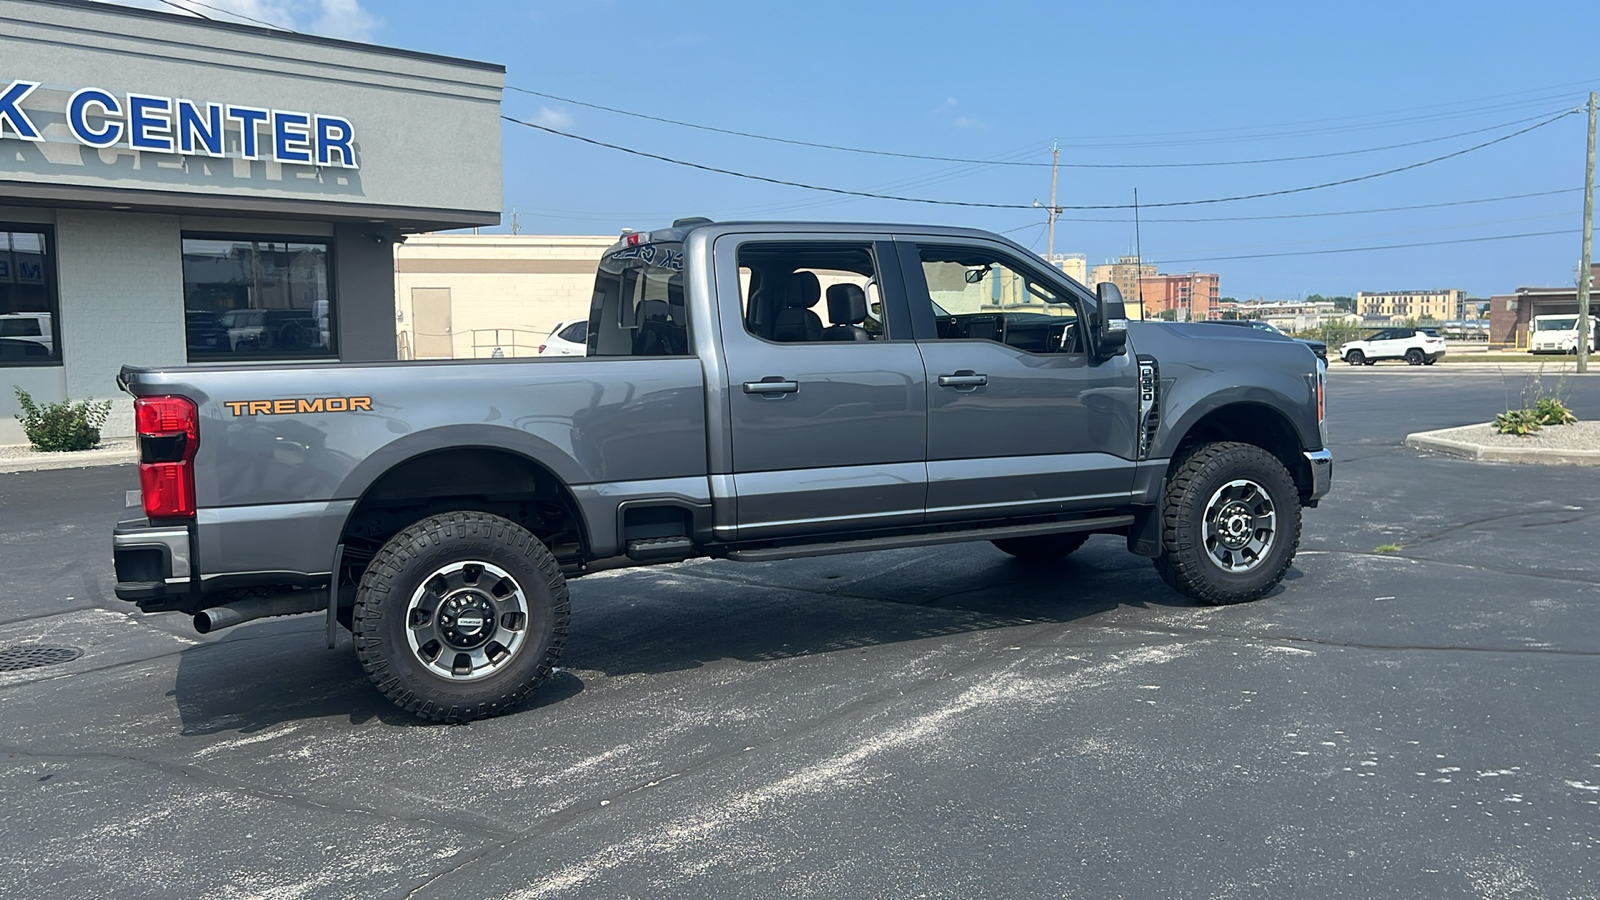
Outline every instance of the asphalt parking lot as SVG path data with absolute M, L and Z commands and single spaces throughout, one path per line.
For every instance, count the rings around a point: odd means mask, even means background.
M 368 685 L 348 645 L 324 650 L 319 616 L 257 622 L 201 638 L 181 615 L 133 616 L 110 595 L 109 532 L 135 479 L 129 467 L 0 475 L 0 647 L 26 642 L 83 649 L 76 661 L 0 675 L 1 895 L 21 897 L 649 897 L 698 896 L 979 897 L 1595 897 L 1600 879 L 1600 505 L 1597 469 L 1484 465 L 1424 456 L 1401 446 L 1405 433 L 1489 420 L 1525 378 L 1468 367 L 1334 369 L 1329 380 L 1336 485 L 1320 509 L 1307 511 L 1301 553 L 1280 591 L 1251 605 L 1194 607 L 1108 536 L 1056 566 L 1026 567 L 983 543 L 756 565 L 705 561 L 573 581 L 574 621 L 561 672 L 516 715 L 449 728 L 402 716 Z M 1600 374 L 1567 383 L 1580 418 L 1600 417 Z

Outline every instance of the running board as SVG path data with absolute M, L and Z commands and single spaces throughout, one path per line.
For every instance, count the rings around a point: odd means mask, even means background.
M 750 549 L 734 549 L 718 556 L 738 561 L 765 561 L 965 542 L 1002 539 L 1071 532 L 1108 531 L 1129 526 L 1136 522 L 1133 515 L 1109 516 L 1031 524 L 867 538 L 845 541 Z

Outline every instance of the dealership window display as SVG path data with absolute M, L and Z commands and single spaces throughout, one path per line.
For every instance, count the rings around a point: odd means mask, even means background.
M 289 238 L 184 235 L 183 242 L 184 299 L 188 356 L 192 362 L 237 359 L 292 359 L 335 356 L 332 323 L 334 300 L 331 294 L 330 243 Z
M 58 362 L 61 356 L 56 324 L 56 300 L 52 267 L 51 234 L 38 226 L 7 226 L 0 223 L 0 365 Z

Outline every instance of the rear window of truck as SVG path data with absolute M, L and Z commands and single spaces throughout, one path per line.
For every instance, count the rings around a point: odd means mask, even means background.
M 669 356 L 689 354 L 689 331 L 682 243 L 640 243 L 611 253 L 602 259 L 596 277 L 587 336 L 588 356 Z

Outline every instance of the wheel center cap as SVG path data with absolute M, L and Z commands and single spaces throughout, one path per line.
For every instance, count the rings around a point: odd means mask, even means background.
M 438 624 L 441 637 L 452 646 L 461 649 L 472 649 L 485 644 L 497 629 L 495 620 L 496 612 L 487 597 L 475 591 L 463 591 L 447 598 L 440 606 Z
M 1234 547 L 1243 547 L 1252 535 L 1252 518 L 1247 510 L 1240 504 L 1229 504 L 1219 517 L 1220 536 L 1225 544 Z

